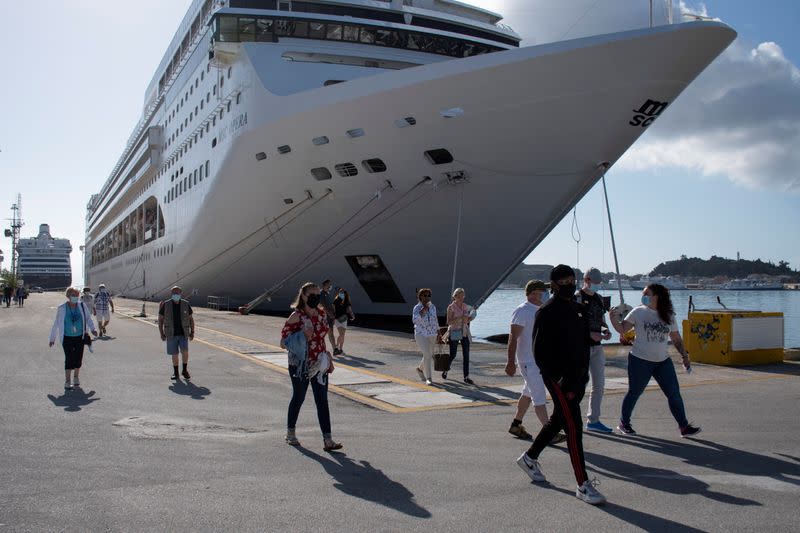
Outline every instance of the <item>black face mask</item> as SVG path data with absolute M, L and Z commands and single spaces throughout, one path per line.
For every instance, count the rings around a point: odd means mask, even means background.
M 306 303 L 309 307 L 314 308 L 318 306 L 320 302 L 320 295 L 318 294 L 311 294 L 307 296 Z
M 573 283 L 568 285 L 557 285 L 557 291 L 556 295 L 561 298 L 566 299 L 572 299 L 575 293 L 576 289 L 576 285 L 577 284 Z

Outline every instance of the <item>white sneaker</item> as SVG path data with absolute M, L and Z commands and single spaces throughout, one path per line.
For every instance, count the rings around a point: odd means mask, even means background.
M 73 387 L 78 387 L 80 386 L 80 382 L 78 378 L 74 378 L 72 383 Z
M 605 503 L 607 499 L 594 487 L 600 484 L 599 480 L 595 479 L 586 481 L 580 486 L 576 488 L 576 497 L 592 505 L 597 505 Z
M 538 461 L 529 458 L 525 452 L 516 461 L 519 466 L 530 478 L 533 482 L 546 482 L 546 478 L 542 472 Z
M 64 388 L 66 390 L 72 390 L 73 386 L 71 385 L 70 381 L 65 381 Z

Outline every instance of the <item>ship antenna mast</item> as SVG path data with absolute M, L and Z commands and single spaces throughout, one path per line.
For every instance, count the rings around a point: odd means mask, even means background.
M 11 208 L 12 212 L 11 226 L 10 230 L 5 230 L 5 236 L 12 238 L 12 246 L 11 269 L 12 277 L 16 278 L 18 258 L 18 243 L 20 234 L 20 230 L 23 225 L 21 217 L 21 194 L 18 193 L 16 203 L 12 204 Z

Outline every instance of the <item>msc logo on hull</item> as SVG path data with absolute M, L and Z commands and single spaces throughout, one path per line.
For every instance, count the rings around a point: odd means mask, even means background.
M 647 128 L 664 110 L 670 104 L 667 102 L 660 102 L 649 99 L 637 110 L 632 110 L 635 114 L 628 124 L 635 127 Z

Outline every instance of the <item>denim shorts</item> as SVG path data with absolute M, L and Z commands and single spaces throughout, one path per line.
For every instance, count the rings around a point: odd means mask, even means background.
M 176 355 L 179 353 L 179 349 L 182 351 L 188 351 L 188 337 L 181 335 L 177 336 L 172 336 L 167 338 L 166 343 L 166 353 L 169 355 Z

